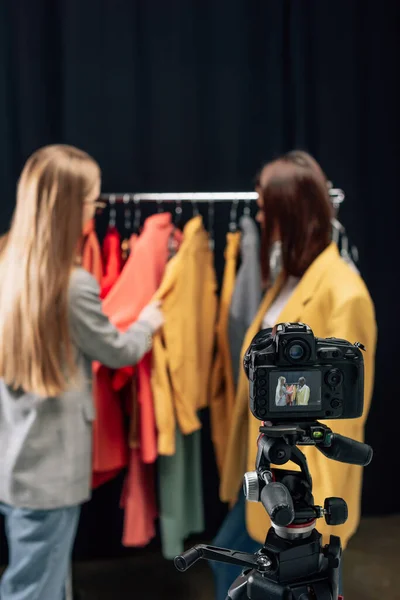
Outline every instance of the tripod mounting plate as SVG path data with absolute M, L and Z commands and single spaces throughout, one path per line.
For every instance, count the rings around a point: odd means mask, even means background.
M 265 435 L 271 438 L 282 438 L 290 445 L 320 445 L 328 447 L 331 445 L 333 433 L 330 428 L 316 421 L 312 421 L 295 424 L 281 423 L 268 425 L 264 423 L 259 430 L 261 435 Z

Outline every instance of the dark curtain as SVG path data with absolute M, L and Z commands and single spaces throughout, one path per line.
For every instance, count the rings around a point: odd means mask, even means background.
M 379 329 L 375 393 L 366 436 L 375 449 L 375 459 L 365 473 L 363 504 L 365 514 L 382 514 L 400 510 L 392 464 L 396 455 L 400 412 L 397 385 L 386 376 L 397 368 L 398 309 L 397 284 L 398 187 L 399 93 L 396 79 L 399 71 L 399 4 L 390 0 L 338 0 L 331 2 L 320 0 L 168 0 L 2 0 L 0 11 L 0 178 L 1 184 L 0 229 L 6 231 L 14 205 L 15 183 L 23 163 L 32 151 L 47 143 L 62 142 L 81 146 L 98 160 L 103 170 L 104 191 L 218 191 L 251 189 L 253 176 L 262 162 L 297 146 L 313 152 L 334 184 L 346 190 L 346 200 L 340 215 L 360 253 L 360 269 L 375 301 Z M 110 513 L 108 505 L 118 497 L 115 489 L 100 490 L 93 502 L 86 507 L 82 526 L 91 542 L 89 554 L 103 544 L 106 553 L 113 553 L 111 539 L 121 517 Z M 217 272 L 222 269 L 222 250 L 228 225 L 228 207 L 216 207 Z M 220 513 L 215 492 L 209 490 L 207 507 L 211 530 L 216 528 Z M 205 471 L 213 471 L 211 451 L 205 453 Z

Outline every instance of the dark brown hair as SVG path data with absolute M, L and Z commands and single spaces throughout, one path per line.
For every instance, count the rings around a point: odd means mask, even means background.
M 299 166 L 308 167 L 315 170 L 317 172 L 328 182 L 328 178 L 315 158 L 307 152 L 303 150 L 296 149 L 286 153 L 285 158 L 299 165 Z
M 274 229 L 278 228 L 281 238 L 283 267 L 287 275 L 301 277 L 316 258 L 331 242 L 331 225 L 332 209 L 325 177 L 318 164 L 300 160 L 296 153 L 291 153 L 266 165 L 260 174 L 257 188 L 262 200 L 262 209 L 264 214 L 261 258 L 263 279 L 267 283 L 270 274 L 269 257 Z

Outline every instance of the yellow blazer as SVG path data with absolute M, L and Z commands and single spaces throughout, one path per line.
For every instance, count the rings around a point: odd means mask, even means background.
M 173 455 L 175 451 L 175 432 L 177 424 L 184 435 L 188 435 L 201 428 L 201 424 L 197 414 L 199 410 L 207 406 L 215 337 L 215 327 L 217 307 L 217 284 L 214 266 L 214 256 L 209 244 L 209 236 L 203 225 L 202 217 L 198 216 L 190 220 L 184 228 L 184 238 L 178 253 L 169 261 L 160 287 L 154 298 L 162 300 L 165 323 L 161 331 L 153 339 L 153 364 L 151 381 L 153 394 L 158 435 L 158 451 L 160 455 Z
M 217 467 L 221 474 L 226 449 L 227 435 L 235 401 L 235 387 L 229 343 L 228 330 L 229 312 L 233 293 L 235 285 L 237 264 L 240 248 L 241 232 L 229 232 L 227 236 L 227 242 L 225 252 L 225 264 L 219 309 L 216 337 L 217 344 L 211 379 L 210 402 L 211 432 Z
M 364 441 L 364 427 L 370 405 L 373 387 L 375 346 L 377 333 L 373 303 L 362 279 L 340 257 L 336 246 L 333 242 L 312 264 L 302 278 L 276 322 L 302 322 L 308 324 L 317 337 L 337 337 L 353 342 L 360 341 L 368 349 L 364 355 L 365 369 L 365 406 L 363 415 L 360 419 L 324 421 L 336 432 L 360 441 Z M 360 515 L 360 505 L 362 478 L 362 467 L 335 462 L 326 458 L 313 447 L 301 448 L 305 451 L 313 480 L 313 491 L 315 503 L 323 506 L 325 497 L 333 496 L 342 497 L 347 501 L 350 515 L 346 524 L 334 527 L 327 525 L 323 519 L 318 519 L 317 528 L 325 537 L 329 534 L 340 535 L 344 547 L 358 526 Z M 260 424 L 249 412 L 248 381 L 243 370 L 239 380 L 234 412 L 229 437 L 220 490 L 221 500 L 234 503 L 240 489 L 244 472 L 254 470 L 257 448 L 257 437 Z M 246 509 L 247 530 L 252 538 L 262 543 L 270 526 L 270 520 L 261 503 L 248 503 Z M 278 294 L 283 284 L 283 276 L 281 276 L 262 301 L 258 314 L 248 331 L 242 349 L 242 355 L 246 351 L 256 333 L 260 330 L 265 313 Z M 297 468 L 289 462 L 287 469 Z

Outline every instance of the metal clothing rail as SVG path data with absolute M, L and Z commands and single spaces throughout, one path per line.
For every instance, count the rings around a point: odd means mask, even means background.
M 128 203 L 132 201 L 136 203 L 141 202 L 180 202 L 185 201 L 196 202 L 213 202 L 254 201 L 258 199 L 258 192 L 195 192 L 193 193 L 107 193 L 101 194 L 101 200 L 111 203 L 120 202 Z M 333 188 L 329 188 L 329 194 L 333 203 L 339 205 L 342 203 L 345 197 L 344 193 L 341 189 Z
M 202 192 L 194 193 L 139 193 L 135 194 L 123 193 L 116 193 L 102 194 L 101 199 L 112 203 L 121 201 L 126 203 L 130 201 L 137 202 L 179 202 L 183 201 L 200 202 L 228 202 L 236 200 L 251 201 L 257 200 L 258 196 L 257 192 L 214 192 L 210 193 Z

